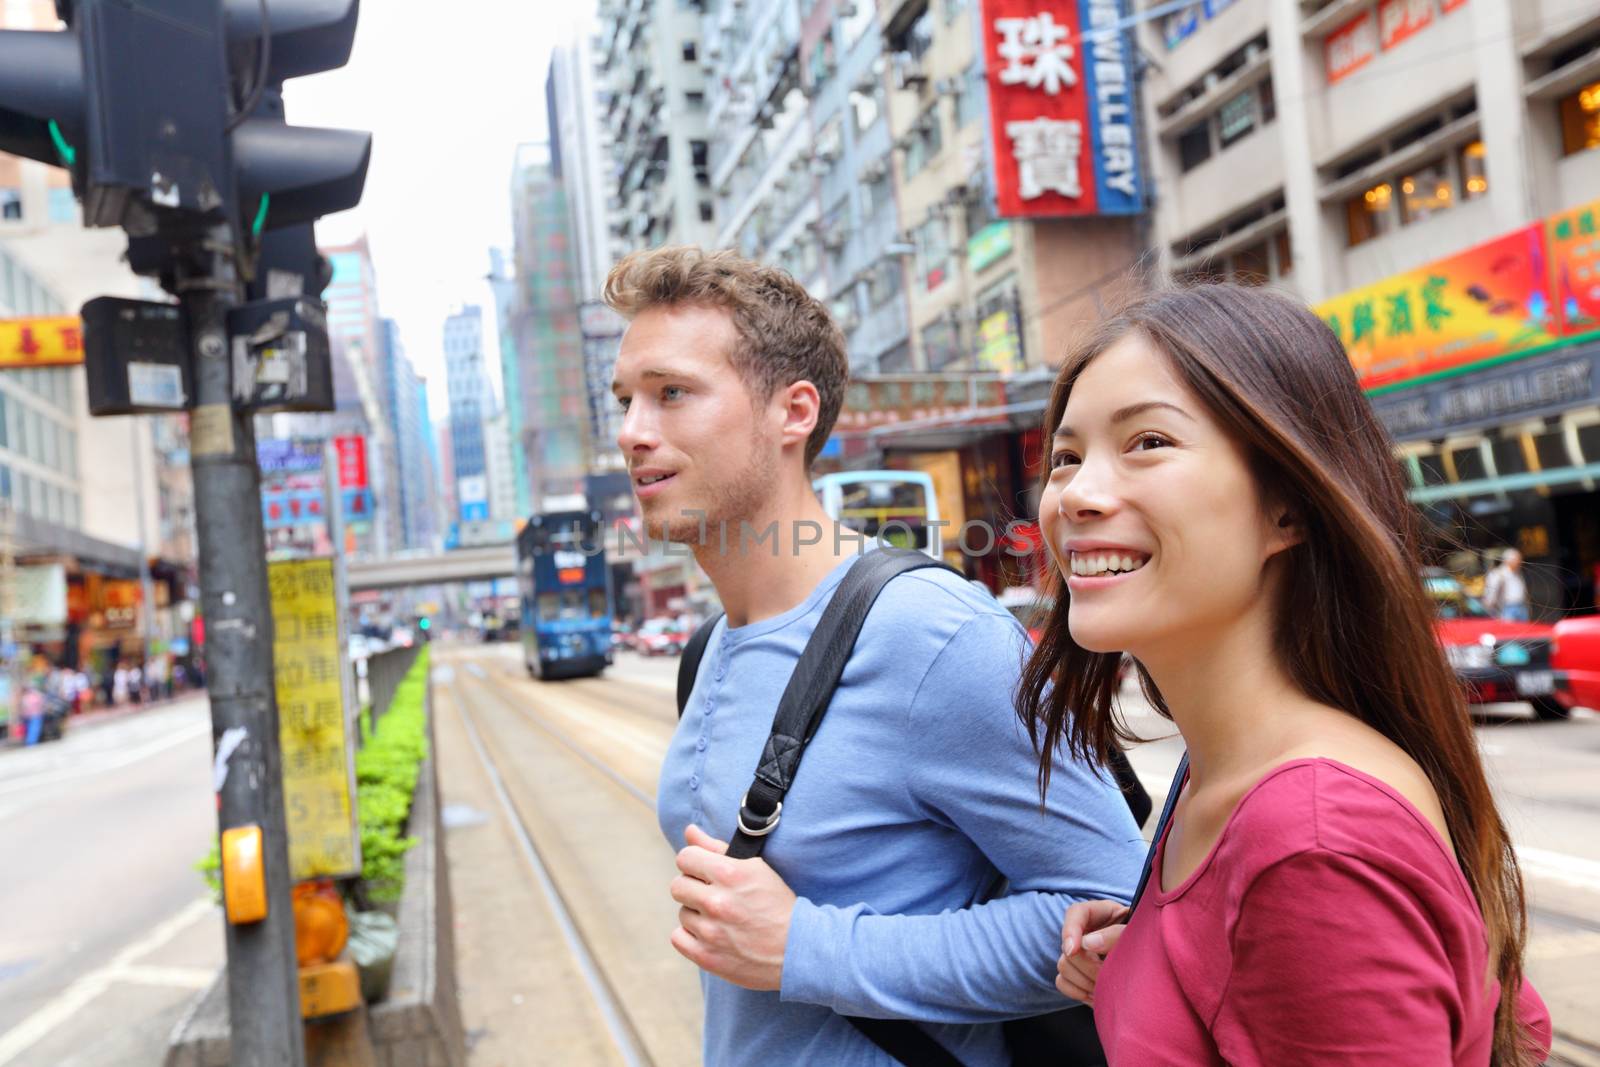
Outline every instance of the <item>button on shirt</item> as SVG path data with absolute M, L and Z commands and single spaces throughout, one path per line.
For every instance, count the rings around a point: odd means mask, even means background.
M 928 569 L 898 576 L 885 587 L 865 624 L 823 723 L 809 746 L 763 856 L 798 895 L 786 949 L 781 992 L 755 992 L 702 974 L 706 1003 L 704 1062 L 711 1067 L 811 1063 L 844 1066 L 894 1064 L 841 1016 L 917 1019 L 966 1065 L 1008 1064 L 999 1021 L 1069 1007 L 1053 986 L 1064 910 L 1077 899 L 1128 899 L 1143 861 L 1144 843 L 1116 787 L 1081 765 L 1057 761 L 1045 810 L 1039 808 L 1036 755 L 1012 703 L 1028 641 L 1024 630 L 994 600 L 949 571 Z M 736 816 L 793 667 L 853 558 L 841 563 L 804 602 L 783 614 L 731 630 L 719 622 L 662 769 L 658 794 L 658 820 L 671 846 L 680 848 L 691 821 L 721 840 L 732 839 Z

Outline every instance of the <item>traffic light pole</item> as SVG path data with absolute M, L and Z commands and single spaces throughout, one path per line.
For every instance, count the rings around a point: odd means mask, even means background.
M 255 438 L 250 414 L 236 410 L 226 316 L 239 297 L 228 228 L 213 229 L 177 285 L 192 343 L 195 397 L 191 419 L 190 446 L 197 524 L 207 683 L 212 716 L 219 831 L 252 824 L 261 827 L 268 907 L 262 922 L 225 925 L 231 1030 L 231 1063 L 243 1067 L 304 1067 L 305 1058 L 291 898 L 273 662 L 273 634 Z

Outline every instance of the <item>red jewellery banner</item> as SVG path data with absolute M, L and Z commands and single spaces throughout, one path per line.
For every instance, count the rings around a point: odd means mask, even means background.
M 1132 101 L 1130 49 L 1125 25 L 1126 0 L 984 0 L 982 17 L 998 213 L 1001 218 L 1131 214 L 1144 210 Z
M 333 438 L 338 460 L 338 481 L 341 489 L 365 489 L 368 485 L 367 461 L 364 436 L 359 435 L 347 435 Z

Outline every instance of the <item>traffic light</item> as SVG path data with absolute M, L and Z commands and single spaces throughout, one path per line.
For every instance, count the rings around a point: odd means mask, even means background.
M 132 238 L 164 237 L 136 258 L 152 273 L 162 273 L 165 246 L 219 222 L 229 222 L 236 235 L 243 275 L 250 277 L 256 239 L 267 229 L 287 227 L 355 206 L 360 200 L 370 153 L 369 133 L 291 126 L 283 120 L 282 81 L 339 67 L 348 62 L 359 11 L 358 0 L 69 0 L 57 0 L 68 28 L 54 31 L 0 30 L 0 151 L 69 168 L 89 226 L 123 226 Z

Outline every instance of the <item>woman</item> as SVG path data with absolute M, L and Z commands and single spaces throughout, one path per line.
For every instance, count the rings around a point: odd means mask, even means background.
M 1389 449 L 1336 337 L 1303 306 L 1264 290 L 1218 285 L 1154 295 L 1107 323 L 1061 370 L 1045 427 L 1054 436 L 1039 517 L 1065 586 L 1023 677 L 1019 711 L 1045 753 L 1057 746 L 1103 761 L 1126 732 L 1112 712 L 1119 653 L 1132 654 L 1151 704 L 1174 721 L 1189 749 L 1190 771 L 1136 914 L 1109 900 L 1075 905 L 1067 915 L 1058 988 L 1092 1005 L 1111 1065 L 1520 1064 L 1537 1062 L 1549 1045 L 1549 1014 L 1521 976 L 1526 913 L 1514 852 L 1485 778 L 1459 687 L 1434 639 L 1432 611 L 1419 584 L 1419 527 Z

